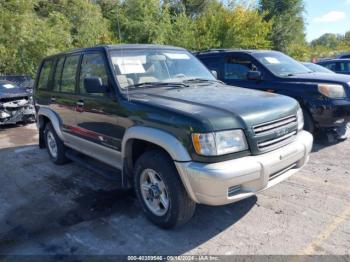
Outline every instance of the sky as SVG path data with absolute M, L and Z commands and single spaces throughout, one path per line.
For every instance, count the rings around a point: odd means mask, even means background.
M 311 41 L 317 38 L 326 33 L 344 34 L 345 32 L 350 31 L 350 0 L 304 0 L 306 12 L 305 16 L 306 20 L 306 32 L 307 40 Z

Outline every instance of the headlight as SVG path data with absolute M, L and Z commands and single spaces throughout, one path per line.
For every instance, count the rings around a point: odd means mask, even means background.
M 212 133 L 192 133 L 192 139 L 193 143 L 196 153 L 200 155 L 211 156 L 215 156 L 227 154 L 242 151 L 248 149 L 248 147 L 244 133 L 242 130 L 231 130 L 227 131 L 223 131 Z
M 304 121 L 303 112 L 301 108 L 299 108 L 297 112 L 297 117 L 298 131 L 302 130 L 304 126 Z
M 325 96 L 331 98 L 343 98 L 346 96 L 344 88 L 342 85 L 328 84 L 318 84 L 318 91 Z
M 5 112 L 0 112 L 0 119 L 8 118 L 12 116 L 11 115 Z

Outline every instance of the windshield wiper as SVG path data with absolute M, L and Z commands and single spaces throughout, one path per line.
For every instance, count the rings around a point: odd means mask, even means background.
M 221 81 L 217 80 L 210 79 L 198 78 L 195 78 L 191 79 L 187 79 L 182 81 L 185 83 L 191 83 L 206 82 L 217 82 L 222 83 Z
M 140 83 L 132 85 L 127 86 L 126 88 L 133 88 L 142 87 L 140 88 L 147 87 L 156 87 L 165 86 L 182 87 L 187 87 L 189 86 L 184 83 L 178 82 L 142 82 L 144 83 Z
M 288 76 L 289 77 L 299 75 L 308 74 L 313 73 L 311 70 L 310 72 L 306 72 L 292 73 L 285 74 L 282 76 Z

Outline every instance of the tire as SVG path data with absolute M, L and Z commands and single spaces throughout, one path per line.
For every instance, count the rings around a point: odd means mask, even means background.
M 304 130 L 305 130 L 311 133 L 312 134 L 314 134 L 315 130 L 315 125 L 313 120 L 310 114 L 307 110 L 303 109 L 302 112 L 303 110 L 304 124 Z
M 62 141 L 58 136 L 55 131 L 51 123 L 47 123 L 44 132 L 44 138 L 46 147 L 51 160 L 56 164 L 58 165 L 62 165 L 68 162 L 69 161 L 66 157 L 65 152 L 66 152 L 66 148 Z M 54 143 L 56 148 L 55 153 L 54 150 Z
M 159 150 L 153 150 L 143 153 L 136 162 L 134 170 L 134 184 L 136 195 L 147 218 L 155 224 L 163 228 L 167 229 L 182 225 L 189 221 L 195 211 L 196 203 L 190 198 L 181 181 L 177 171 L 171 159 L 166 154 Z M 155 203 L 159 202 L 159 211 L 151 207 L 151 202 Z M 144 178 L 150 178 L 152 173 L 155 178 L 153 182 Z M 160 203 L 167 202 L 167 206 Z M 156 188 L 152 187 L 157 184 Z M 149 200 L 146 199 L 148 194 Z M 147 190 L 141 188 L 148 188 Z M 161 199 L 165 200 L 162 202 Z
M 344 126 L 338 128 L 337 135 L 337 140 L 340 141 L 344 141 L 348 139 L 350 133 L 350 129 L 348 125 L 346 124 L 344 124 Z

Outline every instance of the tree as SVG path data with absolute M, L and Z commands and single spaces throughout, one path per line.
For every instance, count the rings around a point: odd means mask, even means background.
M 302 0 L 290 0 L 286 1 L 276 0 L 259 0 L 259 9 L 261 13 L 265 16 L 265 21 L 272 21 L 272 29 L 270 35 L 270 39 L 272 42 L 274 48 L 283 52 L 289 52 L 290 46 L 297 44 L 306 44 L 304 30 L 305 28 L 303 15 L 304 11 L 304 5 Z
M 271 23 L 264 21 L 262 16 L 256 10 L 244 7 L 240 5 L 233 5 L 230 9 L 218 2 L 214 3 L 211 3 L 203 13 L 196 19 L 197 49 L 218 48 L 270 48 L 270 42 L 268 39 L 268 34 L 270 33 Z
M 187 17 L 193 18 L 199 15 L 211 4 L 217 1 L 213 0 L 165 0 L 163 1 L 165 5 L 169 5 L 169 9 L 172 15 L 177 14 L 185 13 Z
M 54 0 L 50 1 L 34 0 L 9 0 L 7 1 L 0 1 L 0 8 L 1 12 L 0 21 L 0 73 L 7 74 L 26 74 L 35 75 L 39 62 L 43 57 L 72 48 L 77 47 L 91 46 L 104 43 L 111 43 L 113 39 L 109 29 L 109 22 L 103 18 L 99 6 L 84 0 Z
M 168 8 L 162 6 L 160 0 L 128 0 L 123 2 L 119 15 L 119 20 L 124 42 L 131 43 L 154 43 L 163 44 L 166 40 L 166 36 L 170 29 L 171 25 L 170 15 Z
M 313 46 L 321 45 L 332 49 L 336 49 L 337 45 L 343 40 L 343 37 L 339 35 L 328 33 L 327 33 L 312 41 L 311 44 Z
M 237 6 L 225 16 L 225 25 L 224 34 L 223 47 L 229 47 L 242 48 L 263 49 L 270 48 L 271 42 L 267 39 L 271 29 L 271 22 L 266 22 L 260 14 L 255 10 L 245 8 L 241 6 Z

